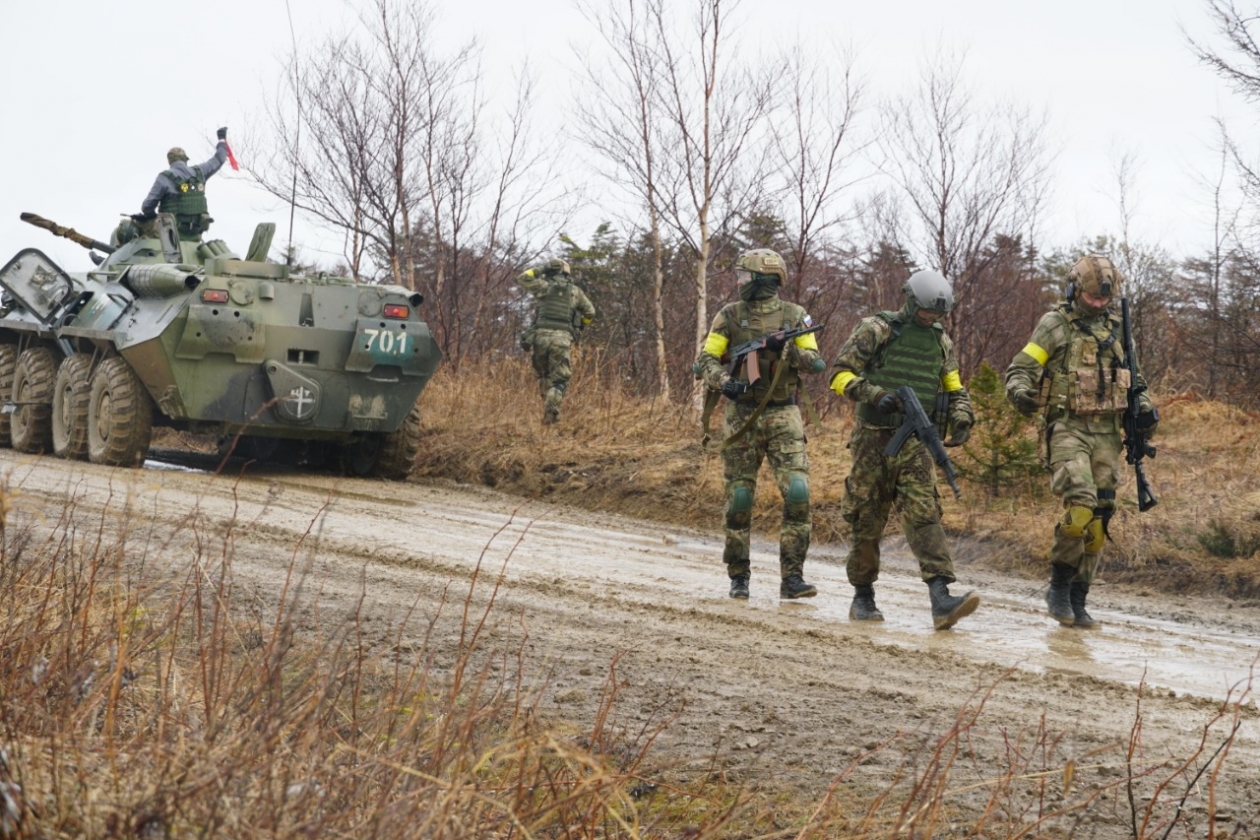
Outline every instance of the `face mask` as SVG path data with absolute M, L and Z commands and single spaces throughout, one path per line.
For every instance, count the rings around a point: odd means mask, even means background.
M 746 302 L 769 299 L 775 296 L 778 290 L 778 278 L 773 275 L 751 273 L 750 281 L 739 286 L 739 297 Z

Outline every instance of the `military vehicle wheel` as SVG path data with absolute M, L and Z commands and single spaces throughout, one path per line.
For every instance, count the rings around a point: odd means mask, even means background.
M 340 451 L 342 467 L 346 473 L 362 477 L 373 476 L 380 460 L 384 445 L 384 435 L 380 433 L 367 432 L 363 433 L 352 442 L 342 446 Z
M 63 359 L 57 370 L 52 401 L 52 450 L 58 457 L 80 460 L 86 459 L 88 454 L 87 432 L 88 428 L 88 408 L 90 393 L 90 378 L 92 358 L 90 354 L 78 353 Z
M 151 440 L 153 405 L 143 386 L 122 357 L 111 357 L 101 363 L 91 377 L 88 410 L 88 455 L 92 463 L 113 466 L 138 466 L 143 463 Z
M 418 402 L 408 414 L 397 432 L 385 434 L 377 462 L 372 474 L 388 480 L 405 480 L 413 467 L 421 445 L 421 416 Z
M 31 453 L 51 451 L 51 406 L 57 369 L 57 363 L 52 351 L 44 347 L 33 347 L 24 351 L 18 356 L 15 368 L 12 388 L 13 398 L 16 408 L 10 416 L 10 433 L 13 448 L 18 451 Z
M 18 351 L 16 345 L 2 344 L 0 348 L 0 407 L 10 399 Z M 11 414 L 0 411 L 0 446 L 11 447 Z

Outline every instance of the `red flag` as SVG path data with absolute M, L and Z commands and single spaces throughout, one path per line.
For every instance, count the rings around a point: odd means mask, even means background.
M 239 165 L 230 147 L 224 138 L 225 151 L 226 150 L 228 161 L 233 170 L 239 171 Z

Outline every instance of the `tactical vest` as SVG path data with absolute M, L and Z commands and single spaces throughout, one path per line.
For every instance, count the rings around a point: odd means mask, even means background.
M 163 196 L 159 204 L 159 212 L 171 213 L 175 216 L 180 235 L 198 236 L 207 228 L 208 206 L 205 194 L 205 182 L 199 167 L 192 167 L 192 178 L 182 179 L 169 169 L 162 174 L 177 192 Z
M 727 322 L 730 333 L 730 346 L 733 347 L 787 326 L 796 327 L 803 321 L 804 309 L 778 300 L 779 306 L 764 312 L 754 312 L 746 302 L 741 301 L 729 306 L 727 310 Z M 761 351 L 758 355 L 760 379 L 737 401 L 741 403 L 760 404 L 773 380 L 776 368 L 783 356 L 782 351 Z M 799 374 L 793 364 L 780 374 L 778 386 L 771 395 L 769 405 L 787 404 L 793 401 L 800 381 Z M 747 365 L 743 364 L 734 378 L 748 382 Z
M 1047 404 L 1051 407 L 1065 407 L 1072 413 L 1083 416 L 1118 415 L 1126 410 L 1131 374 L 1124 366 L 1124 350 L 1120 340 L 1121 319 L 1109 311 L 1104 320 L 1091 328 L 1070 305 L 1062 305 L 1058 311 L 1068 325 L 1070 337 L 1068 347 L 1057 370 L 1047 370 L 1049 390 Z
M 549 281 L 548 287 L 538 304 L 534 326 L 537 329 L 563 331 L 576 338 L 573 322 L 573 314 L 571 281 L 567 279 L 554 279 Z
M 869 383 L 891 391 L 902 385 L 911 386 L 925 412 L 931 417 L 935 409 L 945 355 L 942 339 L 943 327 L 939 324 L 928 327 L 902 321 L 899 312 L 880 312 L 877 316 L 889 324 L 893 333 L 866 366 L 862 375 Z M 858 403 L 857 417 L 869 426 L 892 427 L 900 425 L 903 416 L 880 413 L 873 405 Z

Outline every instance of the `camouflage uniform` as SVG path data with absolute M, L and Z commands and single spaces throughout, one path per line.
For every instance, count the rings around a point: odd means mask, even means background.
M 522 338 L 522 347 L 529 353 L 538 381 L 539 392 L 544 401 L 544 424 L 558 421 L 561 406 L 571 375 L 571 349 L 575 339 L 595 315 L 595 308 L 585 293 L 570 279 L 568 262 L 553 259 L 545 268 L 527 270 L 518 276 L 518 283 L 536 299 L 535 321 Z
M 1084 598 L 1095 576 L 1105 537 L 1105 524 L 1114 511 L 1122 440 L 1121 420 L 1126 407 L 1130 375 L 1125 368 L 1121 318 L 1110 306 L 1118 293 L 1121 276 L 1106 258 L 1086 257 L 1073 268 L 1074 274 L 1099 268 L 1102 282 L 1111 283 L 1102 308 L 1087 307 L 1076 287 L 1070 293 L 1073 301 L 1059 304 L 1039 320 L 1027 345 L 1014 357 L 1004 376 L 1008 398 L 1027 416 L 1042 411 L 1052 492 L 1061 497 L 1065 514 L 1054 530 L 1054 544 L 1051 552 L 1052 582 L 1061 577 L 1060 585 L 1079 600 L 1079 614 L 1050 612 L 1055 618 L 1068 625 L 1092 626 L 1096 624 L 1084 611 Z M 1158 418 L 1147 393 L 1139 396 L 1141 415 Z M 1091 274 L 1084 284 L 1098 293 L 1100 284 Z
M 911 385 L 923 408 L 939 425 L 954 430 L 950 446 L 964 442 L 975 419 L 970 400 L 961 380 L 952 341 L 938 322 L 927 326 L 917 319 L 922 308 L 941 316 L 953 306 L 952 292 L 935 309 L 908 293 L 907 304 L 899 312 L 884 312 L 861 320 L 837 355 L 830 389 L 858 403 L 850 444 L 853 466 L 845 484 L 842 513 L 852 532 L 846 567 L 849 582 L 855 586 L 855 603 L 850 615 L 857 620 L 883 620 L 874 603 L 873 585 L 880 573 L 880 543 L 892 506 L 896 504 L 906 541 L 919 564 L 921 577 L 929 586 L 937 628 L 944 629 L 975 609 L 979 599 L 972 592 L 960 599 L 948 595 L 947 585 L 956 580 L 952 558 L 942 526 L 936 473 L 930 452 L 916 436 L 909 437 L 894 457 L 883 453 L 904 418 L 893 394 L 897 386 Z M 950 289 L 943 277 L 933 272 L 919 272 L 910 281 L 926 276 L 944 290 Z M 935 416 L 938 394 L 945 394 L 944 418 Z
M 723 449 L 726 507 L 724 560 L 732 583 L 732 597 L 746 597 L 750 566 L 751 519 L 758 475 L 763 459 L 768 460 L 784 502 L 780 538 L 781 595 L 785 597 L 809 597 L 817 591 L 803 582 L 803 569 L 810 541 L 812 524 L 809 501 L 809 468 L 803 424 L 796 400 L 800 371 L 819 373 L 825 368 L 813 333 L 796 337 L 781 350 L 760 352 L 759 382 L 727 403 L 724 413 L 724 437 L 728 439 L 741 429 L 765 397 L 780 364 L 788 364 L 762 413 L 744 435 Z M 721 391 L 732 379 L 722 359 L 729 347 L 778 330 L 812 326 L 811 319 L 802 307 L 779 299 L 775 284 L 763 286 L 762 297 L 726 305 L 714 318 L 708 337 L 695 362 L 695 370 L 712 391 Z M 777 269 L 777 277 L 785 276 L 780 257 L 766 248 L 746 253 L 761 260 L 754 265 Z M 746 364 L 736 375 L 735 382 L 748 383 Z M 737 592 L 742 581 L 743 595 Z

